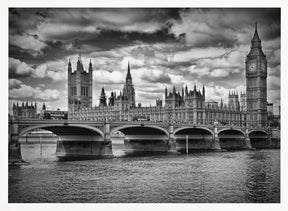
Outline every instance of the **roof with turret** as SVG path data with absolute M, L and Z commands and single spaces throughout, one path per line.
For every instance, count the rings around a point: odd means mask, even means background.
M 258 34 L 257 27 L 257 21 L 255 24 L 255 31 L 253 37 L 251 41 L 251 48 L 249 54 L 247 55 L 248 57 L 255 56 L 265 56 L 265 55 L 262 50 L 261 44 L 261 40 Z

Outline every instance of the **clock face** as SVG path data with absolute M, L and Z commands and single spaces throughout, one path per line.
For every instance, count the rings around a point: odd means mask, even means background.
M 251 63 L 249 64 L 248 65 L 248 71 L 251 72 L 255 72 L 256 70 L 256 63 Z

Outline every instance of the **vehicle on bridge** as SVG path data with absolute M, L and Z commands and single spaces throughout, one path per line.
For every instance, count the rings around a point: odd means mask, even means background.
M 133 116 L 132 120 L 135 121 L 150 121 L 150 117 L 148 116 Z

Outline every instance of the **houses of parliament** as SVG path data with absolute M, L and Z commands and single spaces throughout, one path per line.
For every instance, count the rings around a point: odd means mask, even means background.
M 190 89 L 186 86 L 179 91 L 174 88 L 168 91 L 168 89 L 163 90 L 165 93 L 164 105 L 162 99 L 156 99 L 156 106 L 141 107 L 141 104 L 136 105 L 135 100 L 135 90 L 132 79 L 129 62 L 128 65 L 126 79 L 123 89 L 117 97 L 116 92 L 111 92 L 109 96 L 106 95 L 104 88 L 102 88 L 98 107 L 92 107 L 92 85 L 93 72 L 92 63 L 90 59 L 88 72 L 84 70 L 81 57 L 78 58 L 76 70 L 72 71 L 71 61 L 69 59 L 68 68 L 68 118 L 75 120 L 114 121 L 131 121 L 139 119 L 158 122 L 165 122 L 197 124 L 212 124 L 216 122 L 225 125 L 234 125 L 256 127 L 265 127 L 267 124 L 267 62 L 266 57 L 262 50 L 261 43 L 257 30 L 257 24 L 255 24 L 255 31 L 251 43 L 251 48 L 246 58 L 245 64 L 246 68 L 245 76 L 246 78 L 246 93 L 242 93 L 230 92 L 228 98 L 228 103 L 218 102 L 207 102 L 205 99 L 205 87 L 198 88 L 194 85 L 193 89 Z

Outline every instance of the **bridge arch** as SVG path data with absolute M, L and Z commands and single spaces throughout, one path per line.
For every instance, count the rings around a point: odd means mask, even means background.
M 268 137 L 268 132 L 264 130 L 259 130 L 255 129 L 248 132 L 248 136 L 249 135 L 252 133 L 253 133 L 257 132 L 258 134 L 258 132 L 264 134 L 266 134 Z
M 116 133 L 114 132 L 120 131 L 126 135 L 129 135 L 124 133 L 127 132 L 125 133 L 133 132 L 131 131 L 133 128 L 137 130 L 138 131 L 133 131 L 140 134 L 142 133 L 140 132 L 144 132 L 142 135 L 143 135 L 147 134 L 147 130 L 145 133 L 145 128 L 146 129 L 152 129 L 152 131 L 156 133 L 159 132 L 161 132 L 157 134 L 160 135 L 165 135 L 169 136 L 169 132 L 167 131 L 163 128 L 158 126 L 152 125 L 143 125 L 145 126 L 137 125 L 126 125 L 118 127 L 117 127 L 113 129 L 110 133 L 111 134 Z
M 169 151 L 170 147 L 169 142 L 169 132 L 163 128 L 155 125 L 125 125 L 118 127 L 114 128 L 110 133 L 111 135 L 118 131 L 122 132 L 124 135 L 124 146 L 122 149 L 125 154 L 133 154 L 152 153 L 156 153 L 154 152 L 160 153 Z M 112 142 L 113 144 L 113 139 Z
M 213 131 L 207 128 L 203 127 L 192 127 L 186 126 L 188 127 L 177 128 L 179 129 L 175 130 L 173 135 L 176 142 L 176 150 L 179 152 L 183 153 L 188 151 L 189 152 L 193 151 L 206 150 L 210 150 L 214 148 L 213 142 L 214 136 L 214 135 Z M 188 150 L 187 148 L 188 145 Z
M 182 127 L 175 130 L 173 134 L 175 134 L 182 130 L 191 129 L 199 129 L 204 130 L 208 132 L 212 135 L 214 135 L 214 133 L 211 129 L 204 127 L 193 127 L 185 126 L 187 127 Z
M 226 128 L 218 131 L 218 135 L 220 146 L 223 149 L 245 149 L 247 148 L 246 139 L 245 141 L 246 136 L 245 132 L 243 130 L 235 128 Z
M 251 132 L 250 130 L 248 134 L 250 139 L 251 145 L 254 148 L 268 148 L 269 146 L 268 137 L 268 133 L 266 131 L 260 130 L 252 130 Z
M 245 131 L 242 130 L 237 128 L 225 128 L 220 130 L 219 129 L 218 134 L 223 132 L 224 131 L 237 131 L 243 134 L 244 137 L 245 135 Z
M 68 125 L 58 124 L 60 125 L 54 124 L 44 124 L 40 125 L 30 126 L 25 128 L 20 131 L 19 132 L 19 137 L 23 136 L 25 133 L 38 129 L 44 129 L 52 132 L 56 134 L 57 135 L 99 135 L 102 137 L 104 137 L 104 133 L 99 129 L 95 127 L 87 125 L 77 125 L 79 124 Z
M 109 155 L 109 148 L 104 141 L 104 133 L 99 129 L 93 126 L 76 124 L 71 125 L 71 124 L 67 125 L 63 124 L 42 124 L 40 125 L 35 125 L 27 127 L 19 131 L 19 137 L 30 131 L 37 129 L 44 129 L 52 132 L 58 136 L 56 148 L 56 155 L 60 160 L 81 159 L 89 159 L 101 157 L 106 156 L 106 150 Z

